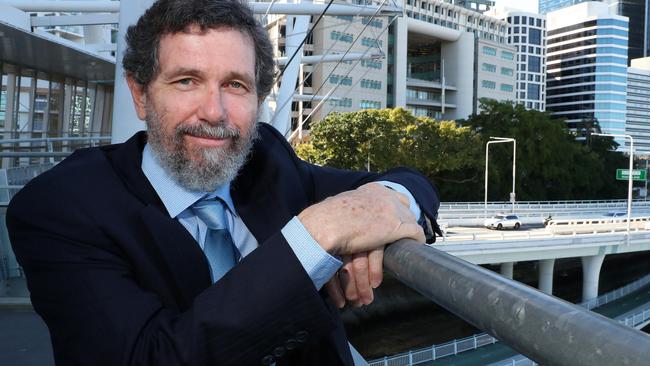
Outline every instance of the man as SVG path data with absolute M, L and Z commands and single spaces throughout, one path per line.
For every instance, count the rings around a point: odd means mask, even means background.
M 354 173 L 313 166 L 299 160 L 280 134 L 267 125 L 255 123 L 259 106 L 274 82 L 271 43 L 246 6 L 237 1 L 195 0 L 161 0 L 154 4 L 128 32 L 124 66 L 138 117 L 146 121 L 149 134 L 139 133 L 123 144 L 78 151 L 55 168 L 34 179 L 12 200 L 6 217 L 14 252 L 25 271 L 35 310 L 42 316 L 50 329 L 57 365 L 352 365 L 351 356 L 335 304 L 341 307 L 346 299 L 356 304 L 372 302 L 372 289 L 380 284 L 383 246 L 401 238 L 425 239 L 415 214 L 433 219 L 439 203 L 435 190 L 422 176 L 402 168 L 382 174 Z M 215 208 L 222 221 L 215 225 L 205 212 Z

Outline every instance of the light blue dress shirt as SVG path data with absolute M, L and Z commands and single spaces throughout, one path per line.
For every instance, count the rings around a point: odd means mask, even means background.
M 259 244 L 236 211 L 230 193 L 230 183 L 220 186 L 214 192 L 201 192 L 189 191 L 180 185 L 161 167 L 147 144 L 144 149 L 141 167 L 145 175 L 152 185 L 171 217 L 177 219 L 188 231 L 203 250 L 208 229 L 205 223 L 198 219 L 191 210 L 191 206 L 200 199 L 218 197 L 226 203 L 227 207 L 226 213 L 228 224 L 228 228 L 235 244 L 243 257 L 251 253 Z M 336 273 L 342 264 L 340 260 L 330 255 L 319 245 L 302 224 L 298 218 L 294 216 L 283 228 L 281 232 L 317 289 L 321 289 L 324 284 Z M 407 195 L 410 201 L 410 209 L 419 218 L 420 209 L 411 194 L 401 185 L 391 182 L 381 181 L 382 184 Z

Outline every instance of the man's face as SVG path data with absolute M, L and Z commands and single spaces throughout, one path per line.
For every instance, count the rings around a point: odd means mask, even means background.
M 158 73 L 144 91 L 134 80 L 129 81 L 139 118 L 146 120 L 149 131 L 149 143 L 157 159 L 169 174 L 187 189 L 198 191 L 212 191 L 219 185 L 232 180 L 245 160 L 255 135 L 255 125 L 259 103 L 256 91 L 255 74 L 255 54 L 251 39 L 239 31 L 226 28 L 221 28 L 200 33 L 198 29 L 190 29 L 190 32 L 164 35 L 160 41 L 158 59 Z

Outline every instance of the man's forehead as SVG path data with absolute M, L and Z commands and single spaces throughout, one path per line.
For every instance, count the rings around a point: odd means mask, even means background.
M 225 57 L 230 61 L 233 57 L 237 58 L 237 62 L 229 63 L 235 67 L 237 73 L 255 73 L 255 48 L 251 37 L 246 33 L 230 27 L 201 28 L 197 25 L 187 26 L 183 31 L 164 34 L 161 38 L 158 59 L 160 71 L 181 68 L 194 68 L 190 65 L 199 65 L 206 59 L 214 61 L 221 60 Z M 205 37 L 210 36 L 214 41 L 214 47 L 207 47 L 192 36 Z M 244 48 L 243 55 L 251 51 L 251 70 L 246 63 L 243 58 L 237 55 L 237 50 Z M 224 40 L 230 35 L 240 35 L 229 43 Z M 193 55 L 178 53 L 179 49 L 185 51 L 192 51 Z

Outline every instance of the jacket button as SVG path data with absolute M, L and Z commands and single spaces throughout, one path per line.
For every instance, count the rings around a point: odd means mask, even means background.
M 298 331 L 296 334 L 296 340 L 300 343 L 304 343 L 308 339 L 309 333 L 306 331 Z
M 278 358 L 280 358 L 285 354 L 286 350 L 284 347 L 280 346 L 278 347 L 276 347 L 273 352 L 273 356 L 277 359 Z
M 270 355 L 266 355 L 262 360 L 261 364 L 265 366 L 268 366 L 274 363 L 274 358 Z
M 290 351 L 296 348 L 298 344 L 298 342 L 294 339 L 288 339 L 285 344 L 285 348 Z

